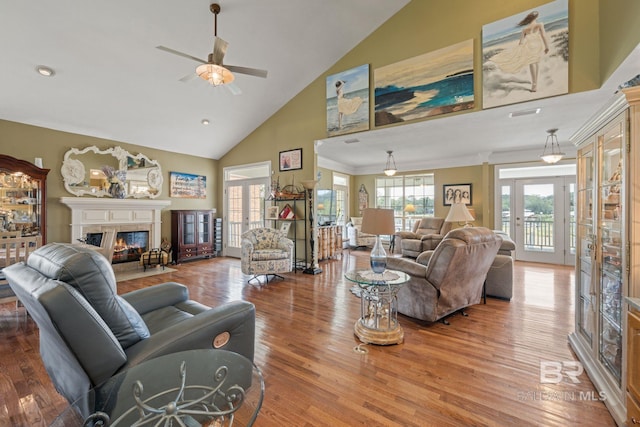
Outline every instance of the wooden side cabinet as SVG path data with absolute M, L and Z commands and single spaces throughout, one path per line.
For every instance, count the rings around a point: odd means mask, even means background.
M 179 263 L 189 260 L 207 258 L 215 256 L 214 237 L 214 210 L 171 210 L 172 247 L 173 261 Z
M 631 309 L 627 315 L 627 400 L 627 425 L 640 425 L 640 312 L 636 309 Z

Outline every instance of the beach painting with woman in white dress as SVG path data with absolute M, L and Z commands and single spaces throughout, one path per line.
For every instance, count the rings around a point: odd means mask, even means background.
M 369 65 L 365 64 L 340 73 L 326 77 L 327 121 L 327 132 L 329 137 L 338 135 L 362 131 L 369 129 Z
M 483 26 L 482 35 L 483 63 L 483 108 L 488 108 L 539 99 L 568 93 L 569 24 L 568 17 L 568 0 L 557 0 L 538 7 Z

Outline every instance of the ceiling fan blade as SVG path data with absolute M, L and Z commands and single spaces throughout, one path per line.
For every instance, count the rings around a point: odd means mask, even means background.
M 164 46 L 156 46 L 157 49 L 176 55 L 189 59 L 193 60 L 197 62 L 206 64 L 208 62 L 206 61 L 201 59 L 181 52 L 175 50 Z
M 229 91 L 231 94 L 236 95 L 241 95 L 242 93 L 241 89 L 234 83 L 233 82 L 224 85 Z
M 224 64 L 224 67 L 230 71 L 253 76 L 257 77 L 266 78 L 267 76 L 267 71 L 265 70 L 250 68 L 248 67 L 236 66 Z
M 197 77 L 197 74 L 193 72 L 189 74 L 188 74 L 178 80 L 181 82 L 186 82 L 190 81 L 196 77 Z
M 213 50 L 212 57 L 212 63 L 219 65 L 223 64 L 223 59 L 226 53 L 227 48 L 229 44 L 224 40 L 216 36 L 215 37 Z

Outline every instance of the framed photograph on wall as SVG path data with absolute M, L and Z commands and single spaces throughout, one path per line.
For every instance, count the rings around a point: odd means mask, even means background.
M 302 169 L 302 148 L 295 149 L 286 151 L 281 151 L 279 154 L 279 169 L 281 172 L 284 171 Z
M 461 184 L 443 185 L 443 202 L 444 206 L 449 206 L 455 203 L 463 203 L 468 206 L 472 204 L 472 184 L 468 183 L 469 184 Z
M 277 220 L 278 218 L 279 211 L 279 207 L 277 206 L 268 206 L 266 209 L 266 219 L 271 220 Z

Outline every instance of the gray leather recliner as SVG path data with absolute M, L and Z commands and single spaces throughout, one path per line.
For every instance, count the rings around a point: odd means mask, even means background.
M 91 388 L 98 387 L 115 374 L 159 356 L 186 350 L 219 348 L 239 353 L 253 361 L 255 329 L 255 306 L 249 302 L 237 301 L 211 308 L 189 299 L 188 290 L 184 285 L 169 282 L 137 290 L 121 296 L 117 295 L 115 278 L 112 267 L 106 258 L 93 250 L 69 244 L 52 243 L 42 247 L 32 253 L 26 263 L 18 263 L 4 269 L 9 284 L 38 326 L 40 339 L 40 352 L 44 365 L 58 392 L 71 402 L 85 395 Z

